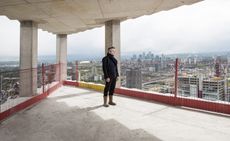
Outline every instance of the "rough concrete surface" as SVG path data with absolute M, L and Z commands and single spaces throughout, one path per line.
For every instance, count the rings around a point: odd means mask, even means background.
M 28 109 L 18 113 L 0 124 L 0 140 L 3 141 L 142 141 L 193 141 L 217 141 L 229 141 L 230 137 L 230 118 L 227 116 L 222 116 L 178 108 L 160 104 L 116 95 L 113 100 L 119 105 L 106 108 L 101 106 L 102 104 L 102 95 L 101 93 L 84 89 L 69 87 L 60 87 L 57 91 L 50 95 L 47 99 L 36 105 Z

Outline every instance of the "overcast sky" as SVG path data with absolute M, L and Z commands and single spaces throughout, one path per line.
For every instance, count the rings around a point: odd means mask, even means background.
M 230 0 L 205 0 L 205 1 L 189 6 L 184 6 L 168 11 L 161 12 L 151 15 L 125 21 L 121 23 L 121 50 L 123 54 L 146 51 L 151 51 L 156 54 L 188 53 L 189 52 L 193 53 L 200 52 L 230 51 Z M 91 30 L 68 36 L 68 54 L 81 55 L 104 55 L 104 27 Z M 3 16 L 0 16 L 0 56 L 19 56 L 19 22 L 10 20 Z M 38 55 L 55 55 L 56 47 L 56 39 L 55 35 L 39 30 L 38 35 Z

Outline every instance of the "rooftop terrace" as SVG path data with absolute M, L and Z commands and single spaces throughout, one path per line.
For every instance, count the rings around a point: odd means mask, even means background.
M 111 106 L 108 108 L 102 107 L 102 93 L 86 89 L 64 86 L 54 92 L 46 99 L 40 103 L 32 107 L 18 113 L 2 122 L 0 125 L 0 136 L 2 141 L 35 141 L 40 140 L 45 141 L 49 141 L 53 140 L 58 141 L 105 141 L 103 140 L 110 141 L 138 141 L 142 140 L 147 141 L 161 141 L 205 140 L 214 141 L 219 140 L 224 141 L 228 141 L 230 137 L 230 116 L 217 115 L 212 113 L 206 113 L 187 109 L 179 107 L 174 107 L 150 101 L 145 101 L 119 95 L 114 98 L 118 105 L 116 106 Z

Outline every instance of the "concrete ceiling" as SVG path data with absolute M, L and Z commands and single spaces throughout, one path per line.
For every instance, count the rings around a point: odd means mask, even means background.
M 38 27 L 46 31 L 59 34 L 66 34 L 75 33 L 89 29 L 97 27 L 103 26 L 105 21 L 114 19 L 123 21 L 127 19 L 139 17 L 140 16 L 152 14 L 160 11 L 169 10 L 183 5 L 187 5 L 195 3 L 202 0 L 0 0 L 0 15 L 4 15 L 11 19 L 15 19 L 20 21 L 25 20 L 32 20 L 38 23 Z

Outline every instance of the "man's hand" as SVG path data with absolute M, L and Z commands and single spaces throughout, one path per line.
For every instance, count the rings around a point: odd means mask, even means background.
M 110 82 L 110 78 L 106 78 L 106 82 Z

